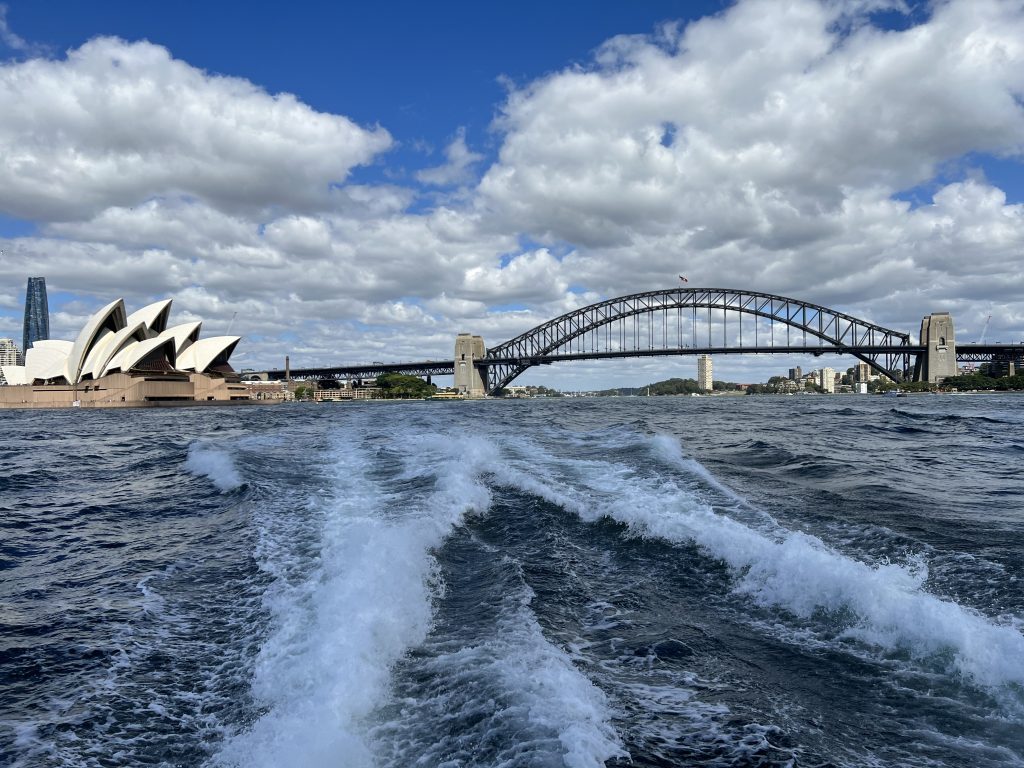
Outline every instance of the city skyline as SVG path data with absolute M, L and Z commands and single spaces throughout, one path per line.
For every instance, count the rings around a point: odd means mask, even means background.
M 0 4 L 0 152 L 16 160 L 0 169 L 0 336 L 21 337 L 20 287 L 30 275 L 47 275 L 54 335 L 68 334 L 110 294 L 138 304 L 171 295 L 184 319 L 204 317 L 212 331 L 241 333 L 237 367 L 307 366 L 450 356 L 456 332 L 479 334 L 491 346 L 580 305 L 630 292 L 687 284 L 763 290 L 818 303 L 913 334 L 926 313 L 951 311 L 959 340 L 977 338 L 990 315 L 989 340 L 1019 339 L 1024 303 L 1013 292 L 1024 240 L 1020 151 L 1024 143 L 1024 11 L 999 2 L 889 3 L 660 2 L 583 14 L 574 3 L 552 9 L 529 1 L 513 11 L 458 4 L 428 11 L 410 3 L 317 12 L 245 6 L 142 8 L 119 2 L 92 10 L 65 2 Z M 528 382 L 582 390 L 695 374 L 696 360 L 670 358 L 551 366 L 528 374 Z M 753 383 L 789 367 L 821 368 L 813 357 L 734 357 L 716 359 L 716 378 Z M 834 358 L 837 371 L 856 365 L 855 358 Z

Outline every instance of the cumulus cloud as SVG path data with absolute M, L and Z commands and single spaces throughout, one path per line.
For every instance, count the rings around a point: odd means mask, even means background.
M 472 267 L 465 272 L 463 287 L 464 295 L 505 302 L 531 301 L 542 302 L 561 296 L 569 286 L 560 264 L 547 249 L 540 249 L 520 254 L 504 266 L 497 265 L 488 267 L 482 266 Z
M 694 250 L 714 248 L 735 241 L 756 243 L 776 250 L 805 246 L 829 234 L 829 220 L 856 191 L 878 188 L 892 194 L 930 179 L 940 163 L 971 151 L 1018 154 L 1024 140 L 1024 113 L 1019 98 L 1024 88 L 1024 21 L 1014 5 L 983 0 L 939 5 L 931 21 L 903 32 L 885 32 L 863 25 L 844 37 L 834 28 L 835 12 L 818 2 L 749 0 L 718 16 L 655 36 L 617 38 L 604 45 L 592 69 L 557 73 L 510 95 L 499 124 L 507 133 L 498 161 L 480 184 L 482 193 L 513 227 L 591 246 L 629 243 L 637 232 L 650 236 L 683 233 Z
M 319 210 L 331 206 L 331 186 L 344 181 L 354 166 L 368 163 L 393 143 L 384 128 L 362 128 L 345 117 L 317 112 L 288 94 L 273 95 L 245 80 L 210 74 L 173 58 L 165 48 L 146 42 L 129 43 L 112 37 L 92 40 L 58 60 L 38 58 L 0 66 L 0 104 L 5 118 L 0 122 L 0 209 L 21 218 L 49 221 L 87 219 L 112 206 L 135 206 L 157 196 L 190 196 L 225 211 L 253 211 L 277 204 L 300 210 Z

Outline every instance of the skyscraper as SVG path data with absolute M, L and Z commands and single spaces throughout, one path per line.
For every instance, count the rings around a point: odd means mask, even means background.
M 24 318 L 22 352 L 26 355 L 34 341 L 49 339 L 49 321 L 47 295 L 44 277 L 29 277 L 27 283 Z
M 713 391 L 712 359 L 710 355 L 699 355 L 697 363 L 698 371 L 697 383 L 699 388 L 704 391 Z

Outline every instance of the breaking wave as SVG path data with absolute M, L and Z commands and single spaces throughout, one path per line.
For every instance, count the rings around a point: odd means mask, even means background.
M 185 464 L 185 468 L 189 473 L 209 479 L 223 494 L 243 486 L 243 481 L 229 451 L 198 441 L 190 444 Z
M 735 575 L 735 589 L 761 605 L 780 608 L 805 619 L 822 611 L 846 623 L 840 635 L 886 649 L 903 651 L 920 660 L 948 657 L 950 665 L 965 678 L 983 687 L 1024 686 L 1024 636 L 1017 627 L 999 623 L 970 608 L 928 593 L 923 587 L 929 573 L 923 561 L 865 563 L 838 552 L 813 535 L 785 529 L 769 519 L 762 525 L 739 521 L 715 509 L 685 477 L 695 475 L 705 481 L 709 474 L 684 457 L 673 438 L 636 436 L 651 457 L 683 471 L 683 477 L 651 476 L 627 464 L 559 457 L 535 444 L 521 447 L 530 463 L 516 462 L 493 470 L 500 481 L 548 500 L 590 521 L 606 518 L 624 524 L 637 535 L 654 537 L 675 543 L 694 543 L 709 555 L 728 564 Z

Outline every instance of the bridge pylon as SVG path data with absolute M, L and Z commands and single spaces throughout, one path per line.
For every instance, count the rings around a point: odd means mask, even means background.
M 931 313 L 922 319 L 920 334 L 920 345 L 925 347 L 925 351 L 917 356 L 913 380 L 936 384 L 948 377 L 955 377 L 957 373 L 957 357 L 953 321 L 951 315 L 947 312 Z
M 456 391 L 469 397 L 485 397 L 488 393 L 486 368 L 476 362 L 486 357 L 486 350 L 482 336 L 465 333 L 460 333 L 456 338 L 454 356 L 454 387 Z

